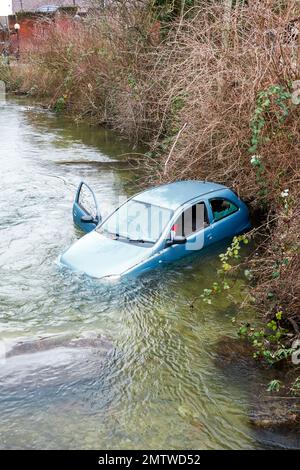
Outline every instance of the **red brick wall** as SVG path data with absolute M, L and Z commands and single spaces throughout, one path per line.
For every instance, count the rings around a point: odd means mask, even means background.
M 51 24 L 54 20 L 58 24 L 64 28 L 70 26 L 74 20 L 70 17 L 65 16 L 60 18 L 56 17 L 48 17 L 43 20 L 40 16 L 35 17 L 31 16 L 27 18 L 21 18 L 17 21 L 20 25 L 19 40 L 20 52 L 31 47 L 36 40 L 35 34 L 38 27 L 39 31 L 44 28 L 47 29 Z M 12 52 L 16 51 L 18 47 L 18 38 L 17 34 L 11 33 L 11 44 Z M 12 30 L 14 29 L 12 24 Z

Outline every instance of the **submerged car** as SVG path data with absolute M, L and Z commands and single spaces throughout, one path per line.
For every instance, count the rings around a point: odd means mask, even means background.
M 76 226 L 87 234 L 74 243 L 60 258 L 61 264 L 75 271 L 86 273 L 89 277 L 114 280 L 133 275 L 139 275 L 159 266 L 173 262 L 193 253 L 199 253 L 203 248 L 225 239 L 247 231 L 251 227 L 247 205 L 232 190 L 220 184 L 201 181 L 182 181 L 161 185 L 139 193 L 122 204 L 106 218 L 102 220 L 97 200 L 93 191 L 88 184 L 82 181 L 77 190 L 73 207 L 73 220 Z

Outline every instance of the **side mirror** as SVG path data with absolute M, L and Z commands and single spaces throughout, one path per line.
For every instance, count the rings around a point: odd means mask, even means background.
M 168 247 L 175 245 L 181 245 L 186 244 L 187 241 L 186 237 L 177 235 L 179 236 L 175 236 L 172 240 L 167 240 L 166 245 Z
M 92 217 L 94 216 L 89 215 L 86 215 L 82 216 L 80 220 L 81 220 L 82 223 L 90 223 L 97 224 L 98 222 L 97 218 Z

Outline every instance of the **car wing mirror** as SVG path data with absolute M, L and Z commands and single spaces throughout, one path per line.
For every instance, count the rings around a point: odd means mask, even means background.
M 166 245 L 168 247 L 175 245 L 181 245 L 186 244 L 187 240 L 185 236 L 178 236 L 180 235 L 176 236 L 172 239 L 171 240 L 167 240 Z
M 97 216 L 95 219 L 92 215 L 83 215 L 80 220 L 81 220 L 82 223 L 89 223 L 98 224 L 98 220 Z
M 188 241 L 187 240 L 185 236 L 175 236 L 173 239 L 173 244 L 178 244 L 182 245 L 180 244 L 184 244 Z

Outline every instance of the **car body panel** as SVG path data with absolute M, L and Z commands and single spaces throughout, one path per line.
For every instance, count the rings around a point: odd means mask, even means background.
M 227 188 L 226 188 L 220 192 L 211 194 L 207 196 L 207 205 L 209 213 L 209 217 L 213 234 L 214 243 L 226 238 L 232 238 L 236 235 L 244 232 L 250 229 L 251 227 L 248 208 L 244 202 L 233 192 Z M 214 220 L 214 219 L 210 203 L 211 198 L 224 198 L 234 204 L 238 207 L 238 211 L 232 214 L 228 217 L 224 218 L 220 220 Z
M 95 229 L 99 222 L 101 222 L 101 216 L 99 206 L 94 192 L 90 186 L 82 180 L 77 189 L 73 205 L 73 222 L 78 228 L 86 233 L 88 233 Z M 84 207 L 81 199 L 84 189 L 88 192 L 90 196 L 91 202 L 90 202 L 93 206 L 88 209 Z M 95 222 L 91 223 L 82 222 L 82 216 L 93 216 Z
M 134 199 L 170 209 L 175 210 L 183 205 L 199 196 L 227 188 L 225 186 L 215 183 L 199 181 L 179 181 L 177 182 L 171 183 L 158 186 L 142 192 L 134 196 Z
M 213 242 L 212 230 L 210 226 L 200 231 L 187 237 L 187 243 L 183 245 L 174 245 L 170 247 L 165 248 L 162 253 L 163 257 L 163 262 L 166 263 L 173 262 L 197 252 L 203 249 L 204 245 L 206 247 L 212 244 Z
M 133 266 L 140 263 L 151 255 L 151 248 L 147 248 L 108 238 L 95 231 L 93 231 L 80 239 L 69 248 L 61 257 L 61 263 L 67 266 L 73 270 L 85 273 L 91 277 L 99 278 L 107 276 L 119 275 L 128 270 Z
M 154 244 L 150 245 L 135 243 L 99 233 L 98 230 L 110 216 L 102 221 L 97 200 L 91 188 L 86 183 L 81 182 L 76 193 L 73 208 L 73 218 L 75 225 L 88 234 L 84 236 L 66 251 L 60 258 L 61 264 L 65 265 L 74 270 L 83 272 L 92 277 L 101 278 L 112 276 L 136 276 L 158 267 L 181 259 L 189 255 L 200 253 L 202 249 L 223 240 L 245 232 L 251 228 L 248 209 L 245 203 L 232 191 L 224 186 L 214 183 L 195 181 L 181 181 L 156 187 L 140 193 L 127 200 L 124 205 L 131 199 L 169 209 L 173 211 L 173 215 L 171 219 L 166 225 L 159 238 Z M 207 214 L 207 224 L 201 229 L 190 234 L 186 239 L 186 243 L 168 246 L 172 227 L 180 215 L 186 210 L 199 202 L 205 203 Z M 211 206 L 211 199 L 224 199 L 239 209 L 220 220 L 214 220 L 214 213 Z M 83 185 L 91 194 L 92 205 L 96 206 L 89 211 L 83 207 L 80 196 Z M 99 221 L 97 231 L 93 231 L 98 224 L 82 222 L 82 216 L 90 215 L 92 211 Z

